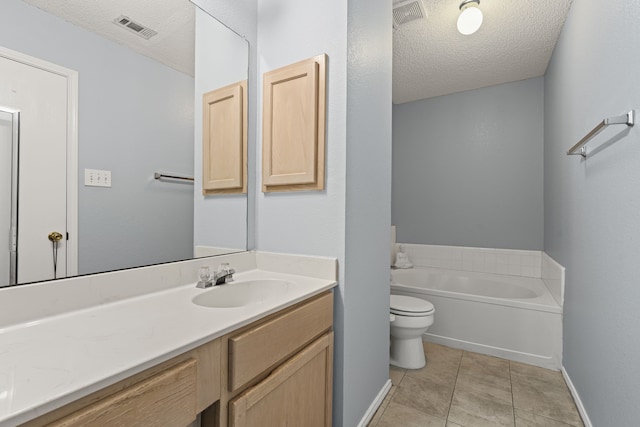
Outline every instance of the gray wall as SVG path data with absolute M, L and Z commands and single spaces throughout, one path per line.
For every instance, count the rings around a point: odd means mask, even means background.
M 640 419 L 640 369 L 638 365 L 640 318 L 640 215 L 640 132 L 638 128 L 615 127 L 598 136 L 589 146 L 591 150 L 603 148 L 585 160 L 577 156 L 566 156 L 565 152 L 603 118 L 620 114 L 630 109 L 640 109 L 640 61 L 635 49 L 640 42 L 640 10 L 635 0 L 575 0 L 546 74 L 545 104 L 545 252 L 566 267 L 566 289 L 564 309 L 564 365 L 584 404 L 594 426 L 637 426 Z
M 388 261 L 390 256 L 389 235 L 391 217 L 392 65 L 392 4 L 387 0 L 348 0 L 347 120 L 346 185 L 346 206 L 345 303 L 343 308 L 344 322 L 343 409 L 343 426 L 356 426 L 366 411 L 389 378 L 389 295 L 390 291 Z
M 232 2 L 225 0 L 191 0 L 197 5 L 243 37 L 249 44 L 249 53 L 248 102 L 249 106 L 248 125 L 248 180 L 249 184 L 247 198 L 247 249 L 255 249 L 256 245 L 255 239 L 256 209 L 256 189 L 260 188 L 256 180 L 256 159 L 260 157 L 256 147 L 257 124 L 256 120 L 257 114 L 257 68 L 258 60 L 257 37 L 257 0 L 236 0 Z
M 541 77 L 393 106 L 393 166 L 392 221 L 397 227 L 397 241 L 408 243 L 533 250 L 542 250 L 543 244 L 543 78 Z
M 247 194 L 203 195 L 202 190 L 203 149 L 202 140 L 203 136 L 202 117 L 202 97 L 204 93 L 248 79 L 249 46 L 246 40 L 231 31 L 207 13 L 197 8 L 196 15 L 196 44 L 194 118 L 195 118 L 194 165 L 194 245 L 200 245 L 219 248 L 241 250 L 247 250 Z
M 333 414 L 335 427 L 356 425 L 352 423 L 343 423 L 344 411 L 362 411 L 349 403 L 353 396 L 345 395 L 343 374 L 346 370 L 344 340 L 346 326 L 344 316 L 347 304 L 346 285 L 344 280 L 345 252 L 346 99 L 347 3 L 341 0 L 331 0 L 324 2 L 302 2 L 295 0 L 258 0 L 258 40 L 259 74 L 323 53 L 328 55 L 327 72 L 326 177 L 325 190 L 288 193 L 263 193 L 258 191 L 256 198 L 256 243 L 259 250 L 329 256 L 339 258 L 339 287 L 334 294 L 335 302 L 334 327 L 335 332 L 334 363 L 334 397 Z M 258 105 L 262 102 L 262 82 L 260 78 L 258 89 Z M 257 162 L 259 170 L 255 184 L 260 190 L 261 162 Z M 258 114 L 258 129 L 262 129 L 261 114 Z M 261 133 L 258 131 L 258 146 L 261 147 Z M 259 147 L 256 154 L 259 160 L 262 152 Z
M 258 0 L 258 74 L 323 53 L 328 54 L 326 178 L 325 191 L 316 192 L 278 193 L 258 193 L 256 197 L 256 243 L 259 250 L 331 256 L 339 259 L 339 285 L 335 293 L 334 427 L 352 427 L 358 424 L 388 378 L 388 237 L 390 210 L 390 170 L 391 4 L 385 0 L 331 0 L 323 2 L 302 2 L 294 0 Z M 262 87 L 256 87 L 260 105 Z M 371 95 L 371 87 L 381 88 Z M 258 130 L 262 126 L 258 117 Z M 347 51 L 352 53 L 347 61 Z
M 193 248 L 193 189 L 190 185 L 161 183 L 153 180 L 153 171 L 193 174 L 193 78 L 185 75 L 17 0 L 4 0 L 0 17 L 0 45 L 79 71 L 79 260 L 79 274 L 187 258 L 191 258 Z M 112 185 L 110 189 L 83 186 L 85 168 L 112 170 Z

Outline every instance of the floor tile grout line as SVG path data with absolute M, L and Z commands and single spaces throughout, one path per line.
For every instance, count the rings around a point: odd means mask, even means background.
M 446 418 L 445 419 L 445 426 L 449 421 L 449 417 L 454 397 L 461 366 L 462 359 L 464 356 L 465 351 L 463 349 L 461 352 L 460 358 L 458 362 L 458 367 L 456 373 L 456 377 L 450 400 Z
M 514 427 L 516 427 L 516 415 L 515 402 L 513 392 L 513 384 L 511 372 L 511 362 L 509 359 L 508 363 L 509 375 L 509 379 L 511 398 L 512 407 L 513 419 L 513 423 Z

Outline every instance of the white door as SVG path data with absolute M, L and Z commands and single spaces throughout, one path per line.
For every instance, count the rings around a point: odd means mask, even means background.
M 17 200 L 15 188 L 17 167 L 16 157 L 18 130 L 18 114 L 12 109 L 0 105 L 0 246 L 0 286 L 15 283 L 15 253 L 13 233 L 15 227 Z
M 54 267 L 53 244 L 48 238 L 49 233 L 57 232 L 67 237 L 67 202 L 66 198 L 67 184 L 67 100 L 68 96 L 67 79 L 61 75 L 0 56 L 0 105 L 20 110 L 20 125 L 18 195 L 18 227 L 17 272 L 18 284 L 54 278 Z M 64 237 L 58 244 L 57 263 L 57 278 L 66 276 L 66 241 Z

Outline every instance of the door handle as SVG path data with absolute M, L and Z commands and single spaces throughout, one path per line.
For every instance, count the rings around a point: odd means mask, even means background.
M 63 236 L 61 233 L 57 232 L 52 232 L 48 235 L 48 239 L 52 242 L 59 242 L 61 239 L 62 241 Z

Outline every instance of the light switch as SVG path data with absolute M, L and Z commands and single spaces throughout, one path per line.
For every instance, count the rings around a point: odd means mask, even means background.
M 85 180 L 84 182 L 85 186 L 107 187 L 111 187 L 111 171 L 103 170 L 85 169 Z

